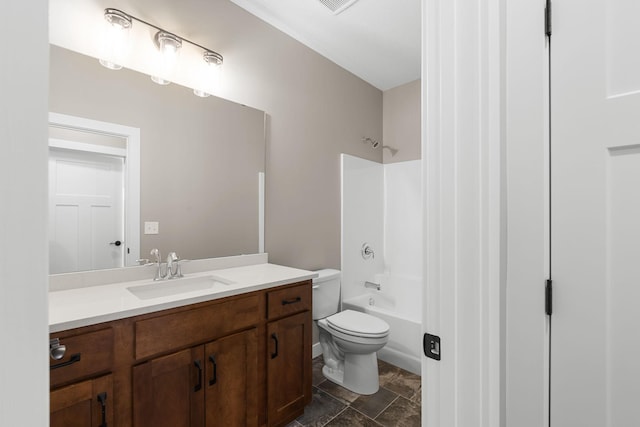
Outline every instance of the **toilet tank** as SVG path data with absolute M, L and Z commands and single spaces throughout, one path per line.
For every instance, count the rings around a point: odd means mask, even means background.
M 339 311 L 340 297 L 340 271 L 332 269 L 324 269 L 314 272 L 318 274 L 318 277 L 313 279 L 312 314 L 314 320 L 325 318 Z

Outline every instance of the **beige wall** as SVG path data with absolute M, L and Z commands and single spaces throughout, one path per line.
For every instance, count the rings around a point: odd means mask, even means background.
M 383 95 L 383 145 L 383 159 L 384 163 L 390 163 L 421 159 L 421 79 L 385 91 Z
M 197 22 L 215 33 L 211 45 L 225 55 L 225 79 L 228 83 L 226 96 L 264 110 L 269 114 L 268 129 L 266 207 L 266 247 L 271 262 L 309 269 L 340 268 L 340 152 L 381 162 L 382 152 L 360 142 L 363 136 L 380 139 L 382 135 L 382 92 L 296 41 L 225 0 L 213 4 L 218 13 L 209 21 Z
M 157 247 L 163 255 L 175 250 L 185 260 L 254 253 L 258 251 L 258 172 L 264 171 L 265 148 L 264 137 L 264 112 L 215 97 L 199 98 L 184 88 L 175 85 L 158 86 L 148 76 L 129 70 L 112 71 L 103 67 L 93 58 L 53 46 L 50 50 L 50 111 L 139 128 L 141 133 L 140 198 L 141 233 L 145 221 L 159 221 L 160 234 L 154 235 L 141 235 L 141 258 L 149 258 L 150 248 Z

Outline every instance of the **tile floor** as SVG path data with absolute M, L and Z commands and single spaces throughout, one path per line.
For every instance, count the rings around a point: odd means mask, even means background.
M 421 377 L 379 360 L 380 389 L 375 395 L 365 396 L 354 393 L 325 379 L 321 372 L 323 362 L 321 356 L 313 360 L 313 396 L 312 403 L 306 407 L 303 415 L 286 427 L 334 427 L 338 426 L 351 427 L 412 427 L 421 425 Z

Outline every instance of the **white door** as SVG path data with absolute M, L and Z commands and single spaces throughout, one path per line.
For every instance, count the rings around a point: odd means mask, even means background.
M 636 0 L 557 0 L 553 3 L 552 68 L 552 154 L 552 214 L 551 265 L 554 289 L 554 304 L 551 334 L 551 425 L 555 427 L 640 426 L 640 2 Z
M 123 206 L 124 158 L 86 152 L 50 149 L 49 159 L 50 274 L 57 273 L 121 267 L 124 265 L 124 232 L 123 221 L 124 215 Z

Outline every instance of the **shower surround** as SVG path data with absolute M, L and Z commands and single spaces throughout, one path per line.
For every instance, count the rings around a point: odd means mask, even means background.
M 382 164 L 343 154 L 341 158 L 342 184 L 342 297 L 343 309 L 347 308 L 367 312 L 382 318 L 392 327 L 389 342 L 378 354 L 379 358 L 420 375 L 422 276 L 421 161 L 417 160 L 387 164 Z M 362 249 L 365 242 L 373 251 L 373 256 L 363 256 Z M 381 284 L 380 290 L 364 287 L 366 281 Z

